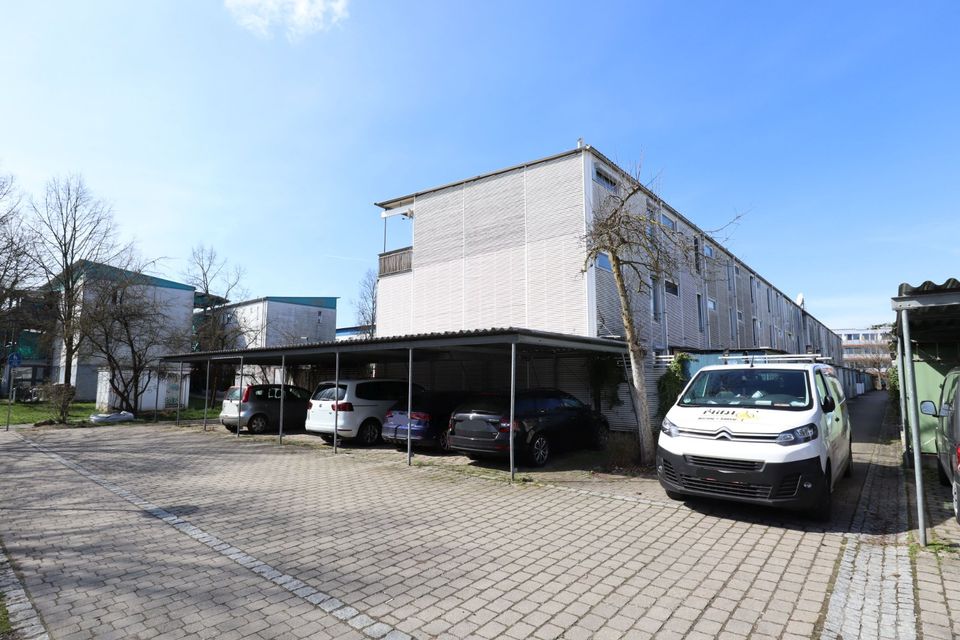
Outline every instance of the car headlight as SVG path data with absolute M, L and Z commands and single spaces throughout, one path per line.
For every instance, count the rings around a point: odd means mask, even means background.
M 819 432 L 815 424 L 809 424 L 780 433 L 776 441 L 779 445 L 788 446 L 809 442 L 817 438 Z
M 675 437 L 679 435 L 679 431 L 677 425 L 676 425 L 666 418 L 664 418 L 661 425 L 661 433 L 666 435 L 669 437 Z

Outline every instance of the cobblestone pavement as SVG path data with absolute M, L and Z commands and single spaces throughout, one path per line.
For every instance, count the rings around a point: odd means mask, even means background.
M 889 445 L 877 444 L 876 427 L 858 426 L 854 476 L 837 487 L 834 520 L 822 526 L 785 512 L 714 502 L 673 503 L 650 478 L 555 487 L 532 483 L 512 485 L 432 467 L 406 467 L 396 455 L 352 453 L 334 456 L 327 451 L 173 428 L 135 426 L 61 430 L 33 430 L 0 435 L 0 537 L 50 637 L 387 638 L 714 638 L 805 638 L 830 632 L 830 607 L 841 592 L 841 610 L 856 599 L 861 564 L 884 577 L 880 613 L 892 578 L 895 624 L 907 624 L 898 583 L 905 522 L 881 515 L 895 509 L 897 475 L 886 469 Z M 877 414 L 884 397 L 874 393 L 852 402 L 853 418 Z M 870 545 L 881 540 L 896 548 L 892 556 L 877 556 Z

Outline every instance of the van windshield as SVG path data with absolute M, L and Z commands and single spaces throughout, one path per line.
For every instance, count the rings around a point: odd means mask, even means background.
M 784 370 L 741 368 L 737 369 L 700 371 L 681 397 L 678 404 L 682 406 L 746 406 L 785 410 L 802 410 L 811 408 L 811 396 L 805 370 Z

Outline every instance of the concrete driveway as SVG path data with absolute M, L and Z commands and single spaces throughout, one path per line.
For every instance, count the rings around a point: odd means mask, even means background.
M 813 636 L 916 637 L 916 627 L 898 442 L 880 426 L 886 397 L 878 391 L 851 402 L 856 437 L 854 477 L 839 487 L 834 520 L 824 526 L 784 512 L 705 501 L 684 504 L 668 501 L 653 478 L 560 476 L 514 485 L 437 466 L 407 467 L 397 452 L 349 452 L 335 456 L 328 451 L 169 427 L 116 427 L 0 433 L 0 538 L 18 578 L 0 583 L 11 594 L 20 583 L 30 599 L 16 599 L 12 615 L 26 637 L 48 633 L 51 638 L 325 638 L 680 638 L 805 638 Z M 883 588 L 863 589 L 861 578 Z

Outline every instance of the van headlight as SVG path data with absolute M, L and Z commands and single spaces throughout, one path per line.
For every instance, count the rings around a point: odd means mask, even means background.
M 809 442 L 817 438 L 819 432 L 815 424 L 809 424 L 780 433 L 776 441 L 779 445 L 788 446 Z
M 661 425 L 661 433 L 669 437 L 675 437 L 679 435 L 679 431 L 677 426 L 668 419 L 664 418 Z

